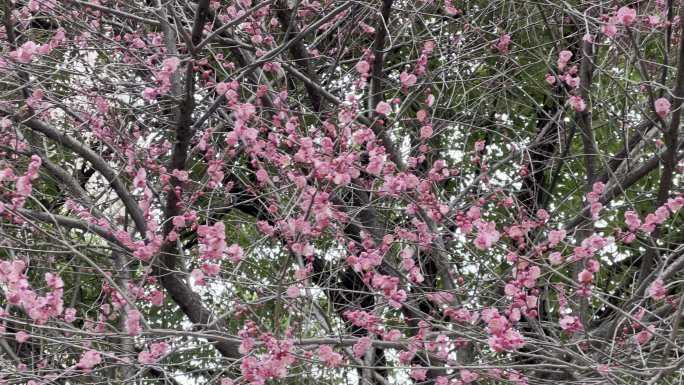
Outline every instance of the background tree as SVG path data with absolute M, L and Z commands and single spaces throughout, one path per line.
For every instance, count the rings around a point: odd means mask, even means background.
M 374 384 L 677 384 L 683 381 L 684 242 L 681 216 L 681 110 L 684 91 L 683 2 L 672 0 L 619 2 L 596 1 L 207 0 L 2 0 L 0 80 L 0 383 L 11 384 Z

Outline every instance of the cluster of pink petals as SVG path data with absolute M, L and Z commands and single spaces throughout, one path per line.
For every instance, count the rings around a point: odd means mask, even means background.
M 482 310 L 481 315 L 481 319 L 487 323 L 487 330 L 490 335 L 488 342 L 491 349 L 496 352 L 517 350 L 523 347 L 525 342 L 523 337 L 519 332 L 512 328 L 512 325 L 506 317 L 499 314 L 498 310 L 491 308 Z
M 142 364 L 151 364 L 155 363 L 163 357 L 167 352 L 169 347 L 166 342 L 160 341 L 162 342 L 152 343 L 150 346 L 149 350 L 144 350 L 139 353 L 138 357 L 138 361 Z
M 278 340 L 267 335 L 263 337 L 265 347 L 268 351 L 264 356 L 258 357 L 251 355 L 247 357 L 243 358 L 240 368 L 244 379 L 252 385 L 264 385 L 267 380 L 284 378 L 288 373 L 288 369 L 295 361 L 295 357 L 292 351 L 294 344 L 292 340 Z
M 128 308 L 127 310 L 126 319 L 125 323 L 126 329 L 129 335 L 134 336 L 139 335 L 142 331 L 142 324 L 141 326 L 142 315 L 139 310 Z
M 26 272 L 26 262 L 19 260 L 15 260 L 11 262 L 7 261 L 0 262 L 0 281 L 5 287 L 5 297 L 10 305 L 21 307 L 36 324 L 44 324 L 51 318 L 60 316 L 64 312 L 63 299 L 64 284 L 61 278 L 55 273 L 45 273 L 45 279 L 48 288 L 52 290 L 43 296 L 39 295 L 31 289 Z
M 349 256 L 347 259 L 347 263 L 357 272 L 362 272 L 369 271 L 377 267 L 382 263 L 383 257 L 379 250 L 372 250 L 367 252 L 362 252 L 357 256 Z
M 321 345 L 318 350 L 318 356 L 321 360 L 325 362 L 327 366 L 331 368 L 335 368 L 339 366 L 342 362 L 342 355 L 333 351 L 333 349 L 328 345 Z
M 403 289 L 399 289 L 399 279 L 398 277 L 383 275 L 375 272 L 372 276 L 371 284 L 374 289 L 382 290 L 383 294 L 388 301 L 389 305 L 396 309 L 401 308 L 402 304 L 407 298 L 407 294 Z
M 400 75 L 400 81 L 402 85 L 402 88 L 406 89 L 415 85 L 417 81 L 417 78 L 415 74 L 409 73 L 408 73 L 404 71 Z
M 556 246 L 564 239 L 566 235 L 566 231 L 561 229 L 562 230 L 551 230 L 548 235 L 548 245 L 551 249 L 552 248 Z
M 586 108 L 586 103 L 582 97 L 580 96 L 574 95 L 570 97 L 569 96 L 568 102 L 575 110 L 577 112 L 583 112 Z
M 357 342 L 354 344 L 352 348 L 353 354 L 355 358 L 362 358 L 372 345 L 372 341 L 371 341 L 370 337 L 366 336 L 365 337 L 359 338 Z
M 586 198 L 589 204 L 590 212 L 591 216 L 594 221 L 598 220 L 600 211 L 603 207 L 603 204 L 599 201 L 605 189 L 605 184 L 601 182 L 595 182 L 591 192 L 587 193 Z
M 364 329 L 377 334 L 380 334 L 380 327 L 379 327 L 381 319 L 375 315 L 362 310 L 349 310 L 343 314 L 346 319 L 353 325 Z
M 12 207 L 16 209 L 23 206 L 27 197 L 31 195 L 33 181 L 38 178 L 38 171 L 42 163 L 41 157 L 33 155 L 26 172 L 20 176 L 15 178 L 14 174 L 11 169 L 8 168 L 2 171 L 0 175 L 0 182 L 3 180 L 10 180 L 15 179 L 15 189 L 16 197 L 12 199 Z M 0 205 L 0 213 L 4 211 Z
M 26 64 L 31 62 L 39 55 L 47 55 L 64 42 L 66 38 L 64 29 L 59 28 L 48 43 L 40 45 L 32 41 L 28 41 L 24 43 L 19 47 L 9 53 L 9 57 L 18 62 Z
M 480 250 L 486 250 L 490 248 L 500 239 L 501 233 L 496 230 L 496 226 L 495 222 L 488 222 L 480 220 L 476 220 L 475 224 L 478 229 L 478 234 L 474 241 L 474 246 Z
M 665 286 L 662 278 L 658 278 L 652 282 L 649 286 L 647 290 L 649 297 L 657 301 L 664 299 L 667 295 L 667 290 Z
M 162 68 L 154 74 L 159 84 L 157 88 L 148 87 L 143 90 L 142 97 L 148 100 L 152 100 L 161 95 L 168 93 L 171 87 L 171 76 L 177 71 L 180 64 L 180 59 L 176 57 L 169 57 L 162 62 Z
M 382 101 L 377 104 L 375 110 L 378 114 L 387 116 L 392 110 L 392 108 L 390 104 L 384 101 Z
M 453 5 L 452 0 L 445 0 L 444 3 L 444 9 L 446 13 L 447 14 L 452 16 L 460 14 L 461 11 Z
M 624 7 L 619 8 L 616 14 L 616 18 L 617 22 L 625 26 L 631 25 L 636 19 L 637 14 L 635 9 L 626 6 L 622 6 Z
M 511 38 L 510 35 L 506 34 L 502 34 L 499 39 L 496 46 L 500 54 L 504 55 L 508 54 L 509 50 L 509 46 L 511 42 Z
M 87 350 L 81 357 L 79 361 L 76 366 L 80 369 L 87 373 L 89 372 L 96 366 L 102 362 L 102 359 L 98 351 L 91 350 Z
M 665 118 L 670 112 L 671 105 L 668 99 L 664 98 L 660 97 L 662 98 L 659 98 L 654 101 L 654 105 L 657 116 L 658 114 L 661 118 Z
M 197 233 L 199 237 L 200 250 L 199 250 L 201 258 L 207 260 L 218 260 L 222 258 L 226 252 L 227 245 L 226 242 L 225 226 L 223 222 L 218 221 L 211 225 L 201 225 L 197 227 Z
M 624 213 L 625 224 L 627 224 L 628 232 L 622 234 L 622 241 L 626 243 L 632 242 L 635 238 L 635 233 L 639 230 L 647 234 L 651 233 L 655 230 L 656 226 L 663 224 L 671 215 L 677 213 L 684 205 L 684 196 L 678 195 L 673 198 L 669 198 L 665 204 L 657 208 L 654 212 L 647 214 L 643 221 L 642 220 L 637 212 L 632 210 L 629 210 Z
M 574 332 L 581 331 L 583 328 L 581 321 L 579 317 L 568 315 L 566 315 L 559 320 L 559 324 L 562 330 L 569 332 Z
M 643 345 L 649 342 L 653 337 L 653 331 L 655 330 L 655 326 L 653 325 L 649 325 L 646 329 L 642 330 L 638 333 L 634 335 L 634 341 L 639 345 Z

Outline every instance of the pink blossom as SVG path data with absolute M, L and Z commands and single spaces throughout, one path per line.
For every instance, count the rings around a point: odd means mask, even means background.
M 626 211 L 624 215 L 625 221 L 630 231 L 636 231 L 641 225 L 641 221 L 638 214 L 634 211 L 629 210 L 631 211 Z
M 646 217 L 640 229 L 646 233 L 650 233 L 654 231 L 657 223 L 657 218 L 655 214 L 651 213 L 649 213 Z
M 262 168 L 259 168 L 255 174 L 257 181 L 261 183 L 265 183 L 269 181 L 270 179 L 268 174 L 266 170 Z
M 557 63 L 559 70 L 563 70 L 567 65 L 568 61 L 570 60 L 573 55 L 572 51 L 564 50 L 559 53 L 559 55 Z
M 571 96 L 568 100 L 569 104 L 578 112 L 583 112 L 586 108 L 586 104 L 584 100 L 583 100 L 581 96 Z
M 546 74 L 545 77 L 545 81 L 550 85 L 552 85 L 556 83 L 556 78 L 554 75 L 550 74 Z
M 137 171 L 136 175 L 133 180 L 133 183 L 136 188 L 145 188 L 146 184 L 147 177 L 146 170 L 142 168 L 141 168 Z
M 76 366 L 80 369 L 84 370 L 86 372 L 91 372 L 92 368 L 101 363 L 102 361 L 100 354 L 96 351 L 92 350 L 87 350 L 81 357 L 79 361 Z
M 359 24 L 364 32 L 370 34 L 374 34 L 375 32 L 375 28 L 363 22 L 359 22 Z
M 14 51 L 11 51 L 9 54 L 10 57 L 15 60 L 22 63 L 27 63 L 31 62 L 33 58 L 36 54 L 40 46 L 31 41 L 27 41 Z
M 339 366 L 342 362 L 342 358 L 341 354 L 334 352 L 330 346 L 326 345 L 319 346 L 318 352 L 319 358 L 325 362 L 328 367 L 335 368 Z
M 549 262 L 554 266 L 562 264 L 564 259 L 561 254 L 560 252 L 553 252 L 549 254 Z
M 377 154 L 372 150 L 368 165 L 365 171 L 372 175 L 379 175 L 382 171 L 385 165 L 385 158 L 383 154 Z
M 599 202 L 595 202 L 590 204 L 590 212 L 591 216 L 594 221 L 598 220 L 600 211 L 603 207 L 603 205 Z
M 668 199 L 667 203 L 666 201 L 666 206 L 670 209 L 672 213 L 675 213 L 679 211 L 684 205 L 684 197 L 680 196 L 676 196 L 678 197 Z
M 410 375 L 410 377 L 415 380 L 418 381 L 424 381 L 426 378 L 427 373 L 427 369 L 419 367 L 415 367 L 411 370 Z
M 156 361 L 152 354 L 148 351 L 141 351 L 138 355 L 138 361 L 140 364 L 147 365 L 153 364 Z
M 467 384 L 476 381 L 479 377 L 480 376 L 476 373 L 466 369 L 462 369 L 459 374 L 463 384 Z
M 155 88 L 147 87 L 143 90 L 142 95 L 145 100 L 151 100 L 149 101 L 156 99 L 159 94 L 158 90 Z
M 173 224 L 175 228 L 181 228 L 185 227 L 186 223 L 185 222 L 185 216 L 181 215 L 177 216 L 174 216 L 172 220 L 172 224 Z
M 661 20 L 659 16 L 657 15 L 648 15 L 647 18 L 647 22 L 649 27 L 654 28 L 659 26 L 661 22 Z
M 298 298 L 300 295 L 300 288 L 297 286 L 290 286 L 286 291 L 287 296 L 290 298 Z
M 164 302 L 164 297 L 165 297 L 163 292 L 159 290 L 154 290 L 150 293 L 149 297 L 150 303 L 155 306 L 162 306 Z
M 236 244 L 232 244 L 226 250 L 230 261 L 236 264 L 240 262 L 244 255 L 244 251 L 243 250 L 240 246 Z
M 125 324 L 129 335 L 134 336 L 141 334 L 142 328 L 140 323 L 142 318 L 142 314 L 137 310 L 128 308 L 127 312 L 127 316 Z
M 601 32 L 608 37 L 611 38 L 615 36 L 617 32 L 617 28 L 615 24 L 615 21 L 611 19 L 609 22 L 601 26 Z
M 593 192 L 595 194 L 599 195 L 603 194 L 606 190 L 606 184 L 600 181 L 596 182 L 594 182 L 594 183 L 591 187 L 591 192 Z
M 412 86 L 416 84 L 417 80 L 416 75 L 407 73 L 408 72 L 402 72 L 400 75 L 400 79 L 402 86 L 402 87 L 407 88 Z
M 547 210 L 543 209 L 539 209 L 538 211 L 537 209 L 536 215 L 539 220 L 540 223 L 547 223 L 551 216 L 550 215 Z
M 204 286 L 206 285 L 206 281 L 204 279 L 205 276 L 202 270 L 198 269 L 193 269 L 190 274 L 194 281 L 195 285 L 200 286 Z
M 580 84 L 580 80 L 579 77 L 575 77 L 567 75 L 565 77 L 565 81 L 568 86 L 573 89 L 578 88 Z
M 655 110 L 657 114 L 658 115 L 662 118 L 665 118 L 670 112 L 671 105 L 669 101 L 665 98 L 658 98 L 654 103 Z
M 458 15 L 460 12 L 460 10 L 452 5 L 452 0 L 445 0 L 444 3 L 444 7 L 445 13 L 451 16 Z
M 421 127 L 420 132 L 420 138 L 422 139 L 426 139 L 430 138 L 433 134 L 433 130 L 432 126 L 428 125 L 425 125 Z
M 202 272 L 208 276 L 216 276 L 219 274 L 220 270 L 220 265 L 212 263 L 203 263 L 202 262 L 201 267 Z
M 176 57 L 172 57 L 165 59 L 162 64 L 163 68 L 162 71 L 172 73 L 176 71 L 180 63 L 180 60 Z
M 593 278 L 593 274 L 589 271 L 585 269 L 581 271 L 578 275 L 578 281 L 583 284 L 587 284 L 592 282 L 594 277 Z
M 76 309 L 72 308 L 67 308 L 64 312 L 64 318 L 65 322 L 70 323 L 74 322 L 76 319 Z
M 382 101 L 377 104 L 375 111 L 379 114 L 387 116 L 391 111 L 391 105 L 386 102 Z
M 636 17 L 636 10 L 632 8 L 626 6 L 622 6 L 624 7 L 619 8 L 616 15 L 618 22 L 626 26 L 631 25 L 635 21 Z
M 189 177 L 189 175 L 188 171 L 184 170 L 173 169 L 172 174 L 179 182 L 187 182 Z
M 496 226 L 494 222 L 481 222 L 479 226 L 478 225 L 479 232 L 474 242 L 476 248 L 480 250 L 486 250 L 493 246 L 498 241 L 500 237 L 500 233 L 496 230 Z
M 16 333 L 15 336 L 16 341 L 20 343 L 24 343 L 29 340 L 29 334 L 24 331 L 20 331 Z
M 388 341 L 396 341 L 400 339 L 401 337 L 401 333 L 399 330 L 395 329 L 391 329 L 383 335 L 383 340 Z
M 668 218 L 670 215 L 670 213 L 666 206 L 659 206 L 654 213 L 655 217 L 655 223 L 660 224 L 664 223 Z
M 598 373 L 605 376 L 609 374 L 611 371 L 611 369 L 609 365 L 607 364 L 599 364 L 596 369 Z
M 226 250 L 225 231 L 225 226 L 223 222 L 219 221 L 210 226 L 206 225 L 198 226 L 197 233 L 199 237 L 200 251 L 200 258 L 207 260 L 217 260 L 222 258 Z
M 367 61 L 363 60 L 359 62 L 358 62 L 355 67 L 358 72 L 365 75 L 366 73 L 367 75 L 370 69 L 370 65 Z
M 562 330 L 570 332 L 574 332 L 582 330 L 583 327 L 579 318 L 574 316 L 566 315 L 559 320 L 559 324 Z
M 586 267 L 589 272 L 594 273 L 598 272 L 600 270 L 600 266 L 599 262 L 595 259 L 591 259 L 586 262 Z
M 497 48 L 502 55 L 508 54 L 509 50 L 509 45 L 511 41 L 511 39 L 510 35 L 506 34 L 502 34 L 499 39 L 497 43 Z
M 667 295 L 667 289 L 665 288 L 663 279 L 659 278 L 650 284 L 647 291 L 649 296 L 650 297 L 657 301 L 664 299 Z
M 646 344 L 647 343 L 653 338 L 653 334 L 652 333 L 655 329 L 656 328 L 652 325 L 651 324 L 648 328 L 641 331 L 635 335 L 634 334 L 634 339 L 637 344 L 642 345 Z
M 488 329 L 489 333 L 494 334 L 500 334 L 504 332 L 508 329 L 509 325 L 508 321 L 505 317 L 501 316 L 496 316 L 489 319 L 488 324 Z
M 367 351 L 371 346 L 372 343 L 370 337 L 361 337 L 352 347 L 353 353 L 355 358 L 361 358 Z
M 163 341 L 151 344 L 148 352 L 144 350 L 139 353 L 138 357 L 138 361 L 142 364 L 151 364 L 155 363 L 165 355 L 169 347 L 167 343 Z
M 215 85 L 215 90 L 217 94 L 221 96 L 227 94 L 225 93 L 229 90 L 229 86 L 227 83 L 223 82 L 220 82 Z
M 26 176 L 22 176 L 16 179 L 16 191 L 17 195 L 25 197 L 27 197 L 31 194 L 32 190 L 32 185 L 30 179 Z
M 524 339 L 520 333 L 510 327 L 505 333 L 498 335 L 493 335 L 489 337 L 488 342 L 491 349 L 496 352 L 500 352 L 514 350 L 518 350 L 524 346 Z
M 352 323 L 352 325 L 363 328 L 367 330 L 376 330 L 379 322 L 380 322 L 380 318 L 373 314 L 360 310 L 356 310 L 352 311 L 348 311 L 344 313 L 344 317 Z
M 451 303 L 454 299 L 454 295 L 452 293 L 446 292 L 435 292 L 433 293 L 426 293 L 425 295 L 427 299 L 434 303 L 439 305 L 443 304 L 447 304 Z
M 425 109 L 420 109 L 422 110 L 417 111 L 416 115 L 416 119 L 420 122 L 425 122 L 425 121 L 427 118 L 428 113 L 427 112 Z
M 430 107 L 434 104 L 435 100 L 435 96 L 433 94 L 429 94 L 426 98 L 426 104 Z
M 559 58 L 558 60 L 563 62 L 566 63 L 572 58 L 573 54 L 571 51 L 567 50 L 564 50 L 559 52 Z
M 548 237 L 549 243 L 549 247 L 554 247 L 560 243 L 565 237 L 566 235 L 566 231 L 561 229 L 562 230 L 554 230 L 550 231 Z

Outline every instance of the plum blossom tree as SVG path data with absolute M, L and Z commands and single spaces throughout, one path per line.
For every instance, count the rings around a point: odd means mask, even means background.
M 684 256 L 681 111 L 684 94 L 684 1 L 678 0 L 631 1 L 414 0 L 1 0 L 0 81 L 0 384 L 416 384 L 680 384 L 684 375 Z

